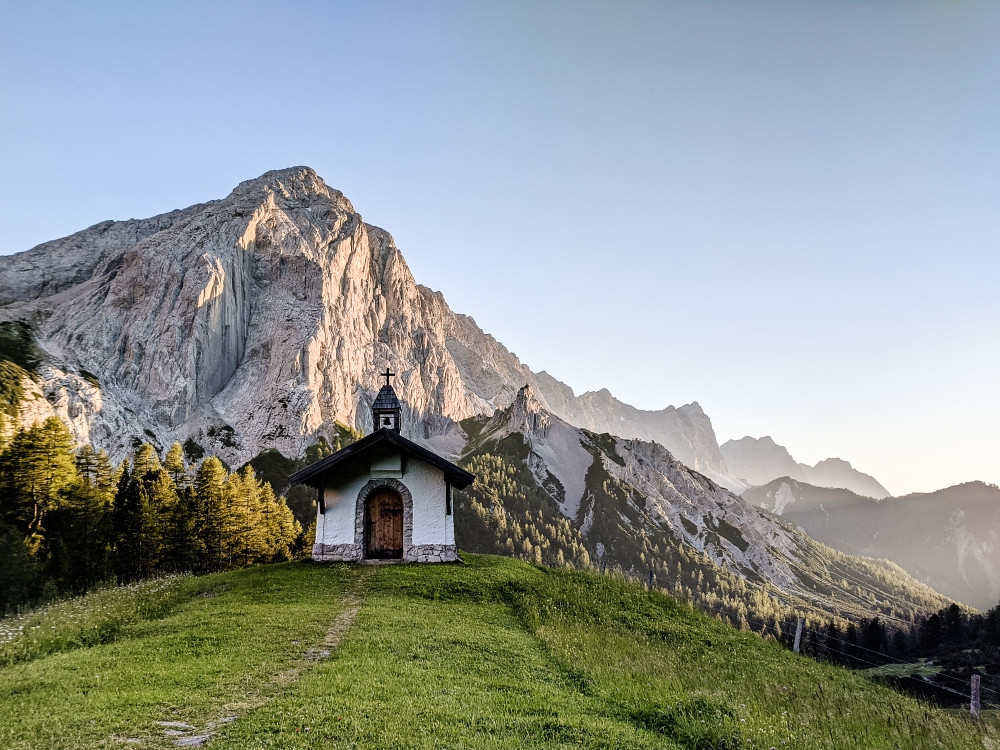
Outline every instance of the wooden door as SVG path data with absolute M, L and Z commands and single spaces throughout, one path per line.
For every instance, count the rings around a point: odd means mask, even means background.
M 401 558 L 403 550 L 403 506 L 401 496 L 390 490 L 380 490 L 367 500 L 366 557 L 375 558 Z

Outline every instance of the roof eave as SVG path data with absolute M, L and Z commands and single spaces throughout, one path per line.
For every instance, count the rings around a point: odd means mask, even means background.
M 441 470 L 452 486 L 461 491 L 475 480 L 475 475 L 392 431 L 383 428 L 335 453 L 320 460 L 290 476 L 289 481 L 291 485 L 302 484 L 319 489 L 324 485 L 323 480 L 326 474 L 351 457 L 369 449 L 379 443 L 385 441 Z

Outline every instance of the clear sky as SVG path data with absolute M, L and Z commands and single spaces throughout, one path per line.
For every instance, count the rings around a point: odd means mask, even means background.
M 711 417 L 719 439 L 770 435 L 802 462 L 838 455 L 875 476 L 893 493 L 929 490 L 975 478 L 1000 483 L 1000 3 L 851 0 L 768 2 L 286 2 L 56 3 L 4 1 L 0 37 L 0 253 L 17 252 L 107 219 L 141 218 L 225 195 L 239 182 L 275 168 L 306 164 L 347 195 L 367 220 L 392 232 L 419 282 L 443 292 L 453 309 L 472 316 L 534 369 L 548 371 L 581 392 L 605 387 L 630 404 L 649 409 L 698 401 Z

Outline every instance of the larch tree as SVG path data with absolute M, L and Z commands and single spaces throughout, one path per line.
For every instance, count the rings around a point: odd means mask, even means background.
M 164 459 L 163 467 L 170 476 L 179 492 L 190 484 L 190 477 L 187 470 L 183 448 L 179 442 L 173 442 Z
M 197 536 L 204 546 L 203 567 L 208 570 L 223 570 L 226 563 L 226 529 L 229 523 L 226 517 L 228 510 L 226 485 L 227 473 L 221 461 L 213 455 L 203 461 L 197 472 L 195 482 L 195 524 Z
M 42 423 L 18 432 L 0 457 L 0 507 L 5 521 L 21 531 L 28 541 L 29 546 L 35 553 L 43 539 L 45 515 L 58 506 L 62 491 L 79 479 L 74 455 L 73 442 L 68 430 L 58 418 L 51 417 Z

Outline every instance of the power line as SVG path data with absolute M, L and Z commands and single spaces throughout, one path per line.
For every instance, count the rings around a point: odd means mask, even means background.
M 820 648 L 837 657 L 861 662 L 872 667 L 880 667 L 884 665 L 861 658 L 853 654 L 849 654 L 835 650 L 818 640 L 819 637 L 841 643 L 852 649 L 857 649 L 881 657 L 898 664 L 907 665 L 912 663 L 896 658 L 829 634 L 819 632 L 814 628 L 809 629 L 817 639 L 812 643 L 816 648 Z M 763 632 L 775 629 L 773 624 L 754 618 L 749 618 L 742 614 L 742 618 L 748 625 L 757 626 Z M 922 675 L 920 679 L 925 683 L 967 698 L 966 694 L 935 682 Z M 935 677 L 951 680 L 961 685 L 965 682 L 956 676 L 938 673 Z M 730 616 L 723 609 L 707 607 L 708 612 Z M 1000 697 L 1000 693 L 981 685 L 981 691 Z M 912 675 L 905 675 L 909 679 L 918 679 Z
M 829 641 L 830 639 L 844 644 L 851 649 L 856 649 L 876 655 L 894 663 L 904 665 L 910 665 L 912 662 L 905 661 L 881 652 L 873 650 L 855 643 L 827 634 L 822 634 L 822 637 Z M 939 673 L 935 676 L 939 678 L 949 679 L 964 685 L 964 681 L 960 678 L 950 675 Z M 991 693 L 1000 697 L 1000 693 L 981 685 L 981 691 Z M 830 648 L 821 644 L 817 640 L 816 645 L 820 647 Z M 811 632 L 818 636 L 821 635 L 813 628 Z M 843 654 L 848 658 L 855 658 L 851 655 Z
M 887 590 L 882 590 L 873 588 L 870 582 L 863 581 L 855 577 L 851 574 L 842 570 L 838 572 L 829 569 L 825 569 L 827 573 L 832 575 L 835 573 L 840 577 L 853 583 L 868 593 L 873 595 L 881 594 L 882 598 L 886 599 L 891 597 L 891 592 Z M 799 566 L 799 569 L 808 572 L 807 570 Z M 891 619 L 893 619 L 891 615 L 885 615 Z M 790 559 L 789 563 L 795 565 Z M 865 602 L 866 606 L 872 606 Z
M 870 610 L 872 605 L 852 592 L 832 582 L 827 585 L 862 604 L 866 609 Z M 880 612 L 880 615 L 886 619 L 894 621 L 908 628 L 912 626 L 913 622 L 908 622 L 892 615 Z M 790 560 L 787 560 L 788 564 L 807 574 L 811 575 L 807 569 Z
M 952 694 L 959 696 L 964 699 L 969 698 L 968 694 L 934 682 L 922 675 L 919 680 L 924 683 Z M 879 665 L 856 656 L 849 656 L 848 658 L 868 665 L 874 667 L 879 667 Z M 829 651 L 831 654 L 844 656 L 822 644 L 817 644 L 819 648 Z M 908 674 L 907 679 L 917 680 L 917 677 Z M 987 706 L 994 707 L 1000 707 L 995 704 L 990 703 L 986 703 Z

